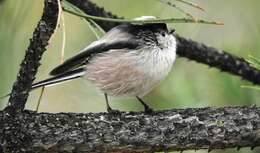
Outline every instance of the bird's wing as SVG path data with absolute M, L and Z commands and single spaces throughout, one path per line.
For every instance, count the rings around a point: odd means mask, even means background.
M 88 60 L 96 54 L 108 51 L 114 49 L 124 49 L 122 48 L 129 49 L 134 49 L 140 46 L 140 44 L 138 40 L 126 30 L 126 28 L 130 29 L 129 25 L 122 25 L 121 27 L 117 27 L 111 30 L 103 36 L 100 40 L 96 41 L 91 44 L 86 48 L 76 55 L 68 59 L 62 64 L 53 69 L 50 73 L 50 75 L 57 75 L 62 74 L 71 70 L 81 67 L 81 66 L 86 64 Z

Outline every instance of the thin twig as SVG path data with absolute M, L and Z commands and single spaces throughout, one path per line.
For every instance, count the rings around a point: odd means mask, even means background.
M 184 14 L 192 19 L 196 22 L 197 20 L 194 16 L 189 13 L 181 8 L 175 4 L 172 3 L 168 1 L 162 0 L 156 0 L 158 1 L 165 4 L 175 8 L 175 9 Z
M 38 112 L 39 108 L 42 98 L 43 95 L 45 90 L 45 89 L 44 85 L 41 89 L 40 95 L 38 99 L 36 108 L 36 112 Z
M 61 16 L 61 20 L 62 34 L 62 40 L 61 55 L 61 63 L 63 63 L 64 62 L 65 52 L 66 36 L 65 21 L 64 14 L 62 10 Z
M 205 11 L 204 8 L 203 8 L 200 6 L 194 3 L 183 0 L 174 0 L 176 1 L 180 1 L 178 2 L 184 3 L 193 7 L 199 9 L 203 11 Z
M 223 23 L 214 21 L 208 21 L 199 19 L 197 20 L 190 19 L 184 18 L 177 18 L 161 19 L 157 19 L 139 20 L 121 19 L 117 19 L 113 18 L 103 17 L 95 16 L 87 14 L 81 14 L 77 12 L 73 11 L 68 8 L 63 6 L 63 10 L 74 15 L 88 19 L 91 19 L 97 21 L 111 22 L 124 23 L 142 24 L 155 23 L 193 23 L 208 24 L 219 25 L 223 25 Z M 65 4 L 70 2 L 64 1 L 64 2 Z

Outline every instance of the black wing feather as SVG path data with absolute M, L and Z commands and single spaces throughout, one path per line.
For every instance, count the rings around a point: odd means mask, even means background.
M 95 54 L 101 53 L 113 49 L 120 49 L 124 48 L 129 49 L 134 49 L 138 47 L 139 45 L 139 43 L 135 40 L 129 41 L 131 40 L 126 40 L 128 41 L 121 41 L 109 43 L 102 43 L 89 48 L 72 57 L 67 60 L 62 64 L 53 69 L 50 73 L 50 75 L 58 75 L 64 73 L 68 71 L 79 67 L 85 64 L 88 59 Z

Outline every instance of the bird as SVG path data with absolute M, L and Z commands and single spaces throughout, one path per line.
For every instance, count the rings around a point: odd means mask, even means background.
M 132 97 L 137 99 L 144 107 L 144 110 L 147 114 L 154 111 L 141 99 L 167 77 L 174 63 L 176 56 L 176 39 L 173 33 L 176 30 L 168 30 L 166 23 L 151 23 L 141 24 L 123 23 L 113 28 L 103 35 L 100 39 L 93 42 L 77 54 L 69 58 L 59 65 L 54 68 L 50 73 L 51 77 L 47 79 L 32 84 L 31 91 L 40 87 L 45 87 L 61 83 L 78 78 L 83 78 L 87 80 L 104 93 L 107 111 L 111 112 L 115 111 L 109 106 L 108 96 L 117 97 Z M 140 18 L 136 20 L 143 19 L 144 18 Z

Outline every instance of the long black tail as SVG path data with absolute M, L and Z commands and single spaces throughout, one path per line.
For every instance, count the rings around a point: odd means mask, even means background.
M 56 76 L 54 76 L 50 78 L 37 82 L 32 85 L 31 90 L 37 89 L 37 88 L 50 86 L 65 82 L 66 81 L 70 81 L 70 80 L 78 78 L 84 75 L 86 72 L 84 68 L 80 68 L 70 71 L 67 72 Z M 2 97 L 0 97 L 0 99 L 10 96 L 10 93 Z
M 43 80 L 33 84 L 31 90 L 37 89 L 37 88 L 45 86 L 45 87 L 54 85 L 65 82 L 65 81 L 69 81 L 73 79 L 78 78 L 84 75 L 86 72 L 84 68 L 81 68 L 77 69 L 70 71 L 67 72 L 50 78 L 45 80 Z

